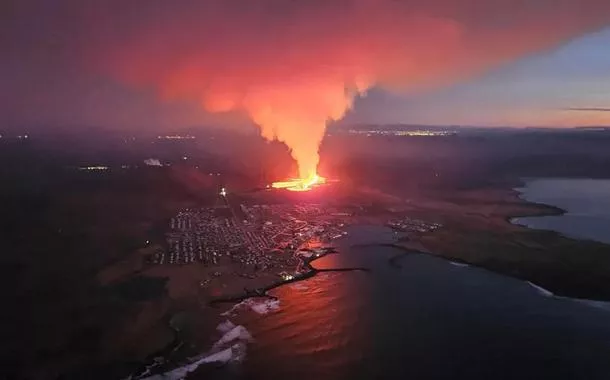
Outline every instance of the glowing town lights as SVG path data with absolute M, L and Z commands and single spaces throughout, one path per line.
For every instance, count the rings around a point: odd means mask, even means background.
M 98 171 L 109 170 L 109 167 L 107 166 L 88 166 L 84 167 L 80 167 L 79 170 L 88 171 Z
M 161 136 L 157 136 L 157 139 L 162 140 L 193 140 L 197 137 L 189 135 L 167 135 Z
M 311 190 L 315 187 L 326 183 L 326 179 L 316 174 L 312 174 L 309 178 L 301 179 L 291 179 L 287 181 L 275 182 L 270 186 L 277 189 L 285 189 L 291 191 L 307 191 Z
M 224 197 L 226 197 L 227 193 L 225 188 L 223 187 L 220 192 L 220 195 Z
M 453 136 L 457 134 L 458 132 L 454 130 L 402 130 L 384 129 L 362 130 L 351 129 L 346 132 L 352 135 L 364 135 L 368 137 L 377 136 L 385 136 L 408 137 L 438 137 Z

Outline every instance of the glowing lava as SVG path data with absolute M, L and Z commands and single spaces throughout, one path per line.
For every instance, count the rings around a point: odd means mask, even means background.
M 300 192 L 312 190 L 315 187 L 326 183 L 326 179 L 314 173 L 307 178 L 301 179 L 291 179 L 287 181 L 275 182 L 270 186 L 277 189 L 285 189 L 291 191 L 300 191 Z

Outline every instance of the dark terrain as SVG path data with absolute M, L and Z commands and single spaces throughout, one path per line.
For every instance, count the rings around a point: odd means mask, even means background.
M 181 208 L 212 203 L 221 184 L 236 192 L 247 191 L 291 174 L 290 159 L 281 146 L 264 144 L 259 138 L 226 133 L 200 134 L 195 142 L 159 142 L 149 135 L 132 140 L 100 133 L 102 137 L 54 138 L 32 136 L 29 140 L 0 139 L 0 200 L 3 212 L 0 221 L 1 267 L 1 291 L 5 318 L 1 328 L 3 376 L 8 379 L 113 378 L 154 351 L 166 347 L 175 338 L 167 322 L 172 313 L 193 306 L 194 300 L 169 298 L 164 279 L 138 275 L 110 285 L 99 282 L 99 272 L 150 243 L 162 243 L 166 221 Z M 494 131 L 474 130 L 448 137 L 358 137 L 335 134 L 327 139 L 322 150 L 321 174 L 338 179 L 346 186 L 373 188 L 412 201 L 411 209 L 423 217 L 441 218 L 447 227 L 432 237 L 422 237 L 421 241 L 431 253 L 461 260 L 525 279 L 536 279 L 542 285 L 560 293 L 585 298 L 610 299 L 610 251 L 606 245 L 569 239 L 553 233 L 528 231 L 519 227 L 509 227 L 507 217 L 559 211 L 551 208 L 523 204 L 510 189 L 523 177 L 571 177 L 610 178 L 610 131 Z M 143 165 L 143 160 L 154 156 L 170 166 L 154 167 Z M 110 170 L 93 172 L 78 170 L 78 166 L 107 165 Z

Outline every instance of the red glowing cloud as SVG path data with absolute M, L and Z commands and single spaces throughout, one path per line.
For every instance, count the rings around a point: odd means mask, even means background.
M 407 92 L 452 83 L 528 54 L 553 47 L 569 39 L 600 28 L 610 22 L 610 2 L 603 0 L 520 1 L 510 0 L 312 0 L 308 1 L 254 0 L 217 0 L 172 2 L 151 0 L 144 3 L 111 1 L 89 2 L 62 2 L 50 17 L 57 17 L 51 25 L 57 27 L 66 14 L 80 21 L 70 24 L 79 37 L 69 37 L 70 44 L 76 44 L 89 66 L 132 85 L 154 88 L 161 97 L 169 99 L 196 99 L 210 112 L 238 111 L 244 113 L 259 126 L 264 137 L 285 142 L 298 162 L 301 179 L 315 174 L 318 161 L 317 151 L 328 121 L 340 119 L 351 106 L 354 98 L 374 85 Z

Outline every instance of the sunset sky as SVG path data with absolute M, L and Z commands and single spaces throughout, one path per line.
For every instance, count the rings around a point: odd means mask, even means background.
M 156 129 L 200 125 L 241 125 L 256 122 L 265 137 L 301 141 L 316 129 L 311 145 L 317 143 L 323 133 L 317 126 L 330 119 L 346 122 L 526 126 L 610 125 L 610 2 L 603 0 L 516 1 L 512 0 L 367 0 L 255 1 L 221 0 L 170 2 L 74 1 L 15 0 L 2 3 L 0 11 L 0 86 L 2 90 L 0 121 L 5 128 L 33 125 L 96 125 L 112 128 Z
M 367 97 L 357 102 L 355 110 L 348 115 L 345 121 L 386 122 L 403 122 L 429 124 L 449 124 L 517 126 L 531 126 L 610 125 L 610 28 L 575 39 L 558 48 L 539 52 L 507 64 L 488 73 L 462 83 L 415 96 L 401 96 L 376 89 L 371 91 Z

